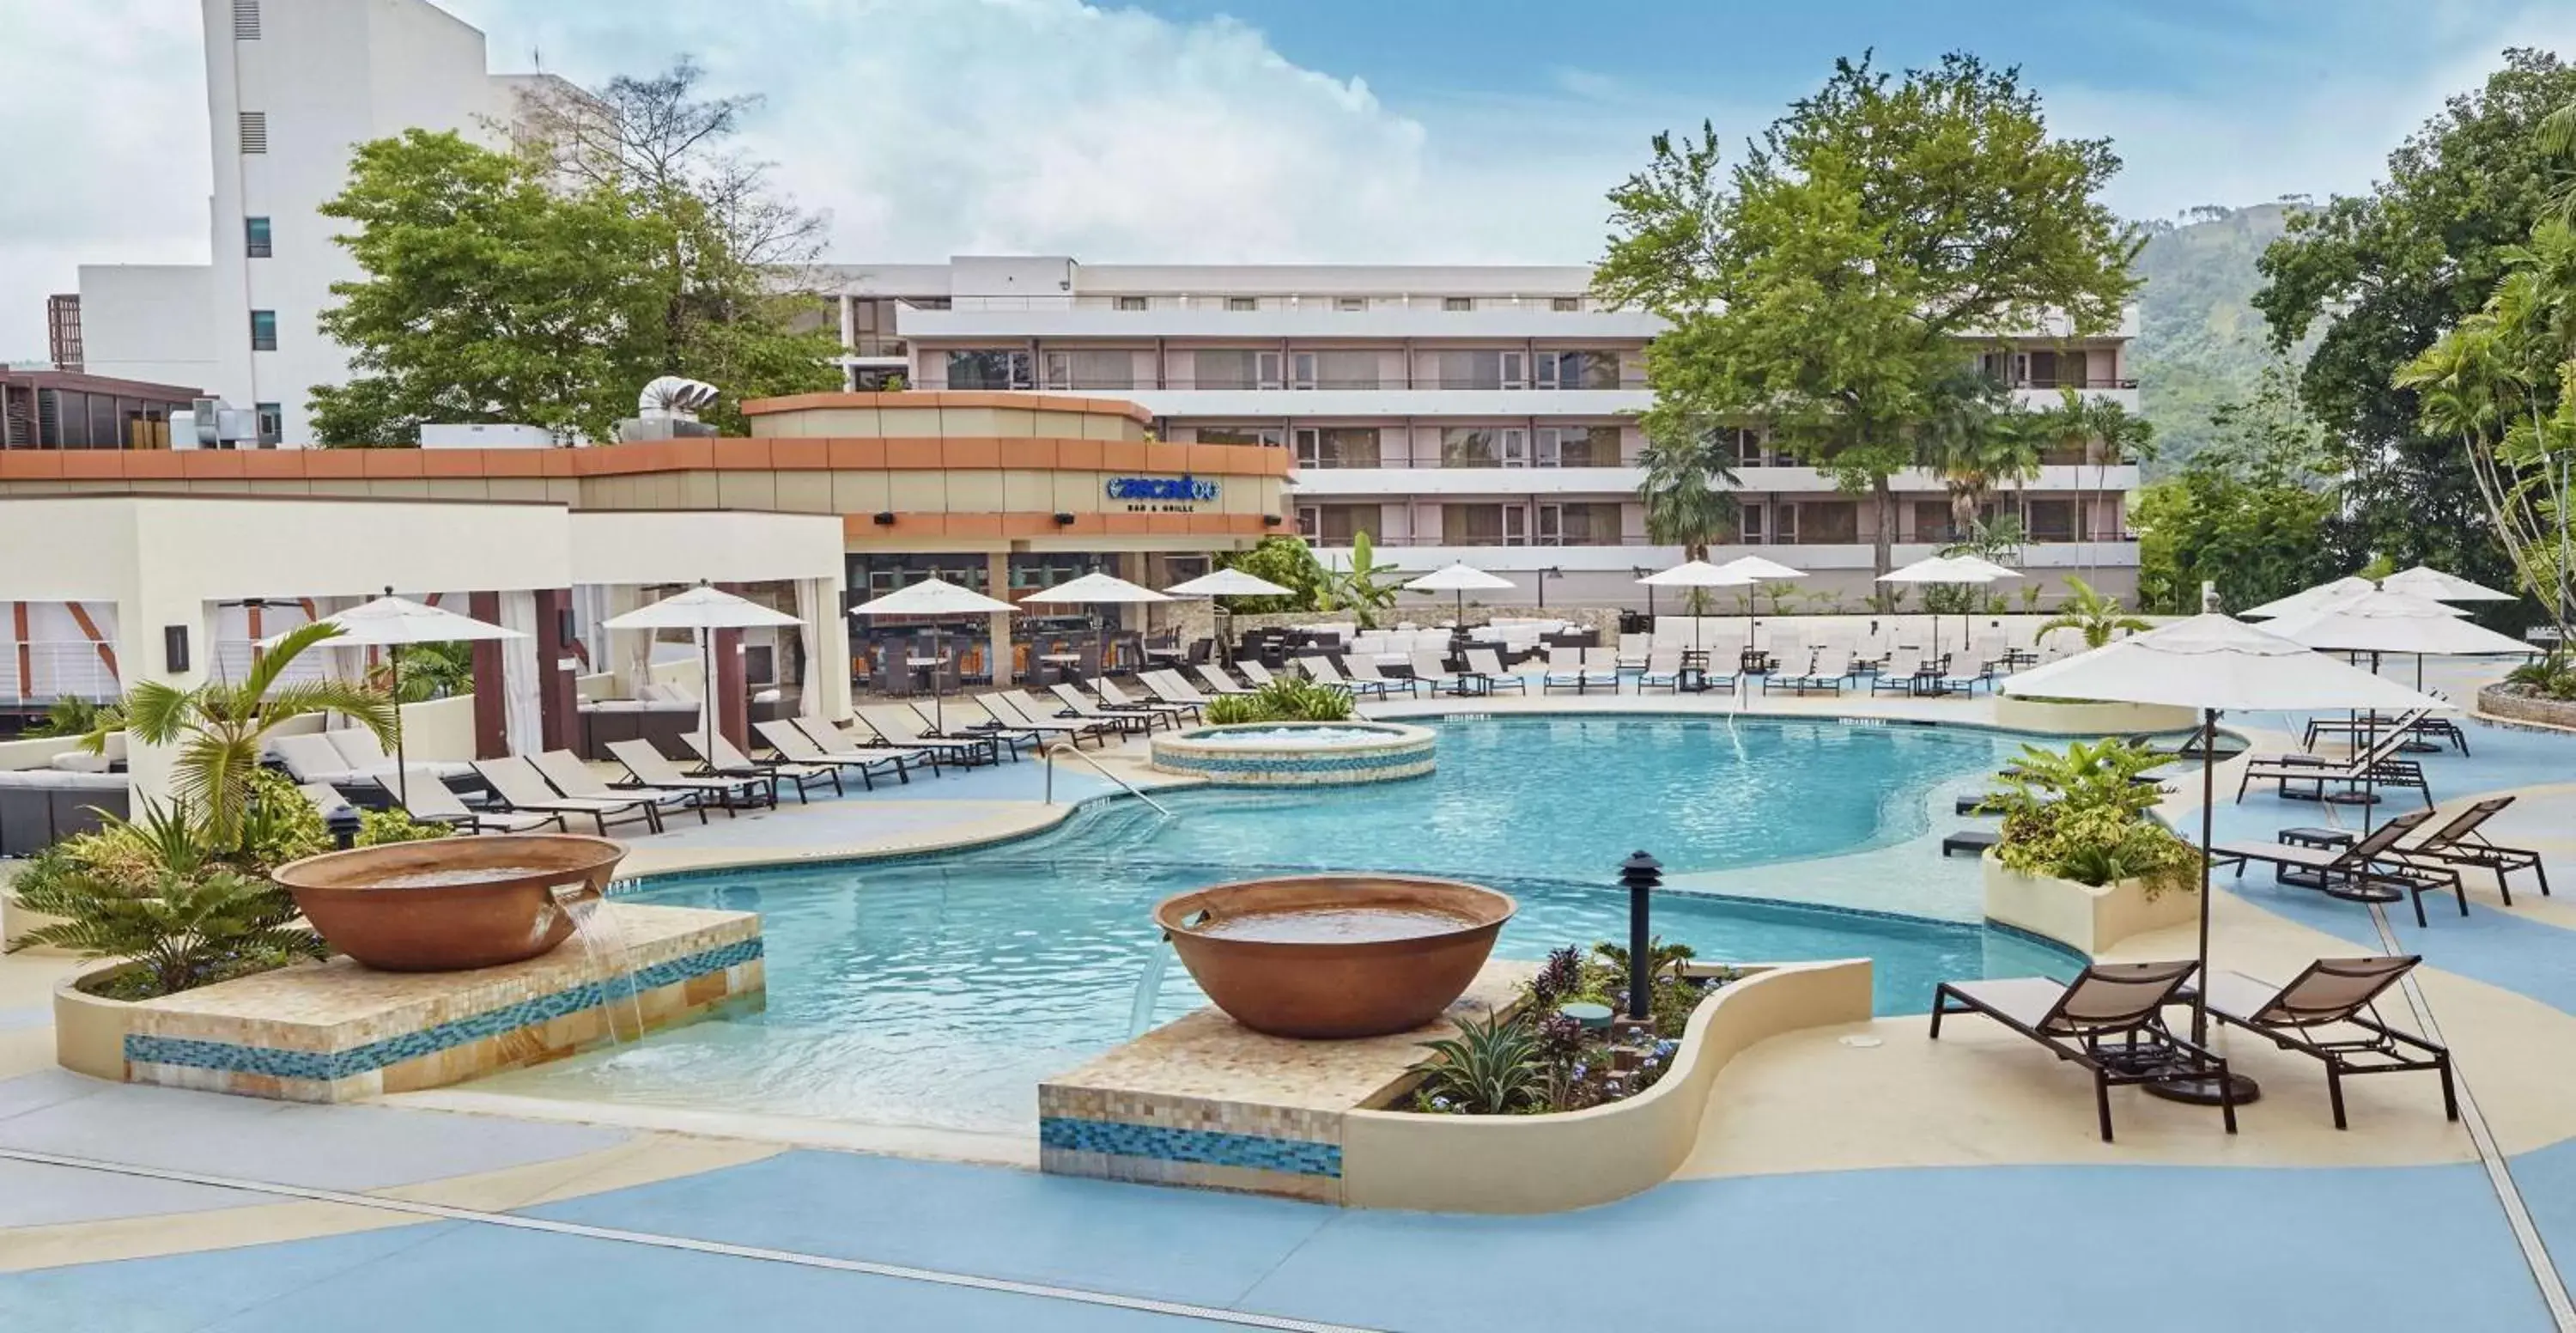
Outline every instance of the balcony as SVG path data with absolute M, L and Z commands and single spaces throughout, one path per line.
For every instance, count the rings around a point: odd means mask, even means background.
M 1591 572 L 1629 572 L 1641 568 L 1667 568 L 1682 561 L 1681 548 L 1628 538 L 1611 545 L 1554 546 L 1532 545 L 1472 545 L 1453 538 L 1373 540 L 1374 546 L 1391 552 L 1389 558 L 1406 570 L 1425 570 L 1460 561 L 1493 573 L 1523 573 L 1540 569 Z M 2059 571 L 2136 568 L 2138 559 L 2135 541 L 2037 544 L 2025 547 L 2016 561 L 2031 581 L 2045 581 L 2053 587 Z M 1759 555 L 1809 572 L 1871 570 L 1875 553 L 1869 544 L 1725 544 L 1710 548 L 1709 561 L 1719 564 L 1745 555 Z M 1329 568 L 1347 568 L 1349 543 L 1309 540 L 1318 547 L 1318 558 Z M 1921 543 L 1898 543 L 1892 551 L 1898 567 L 1937 554 L 1939 547 Z M 2008 592 L 2016 583 L 2006 582 L 1995 586 Z
M 1185 308 L 1163 306 L 1140 311 L 1073 305 L 1068 298 L 960 298 L 947 310 L 903 306 L 896 312 L 897 332 L 909 339 L 1083 339 L 1184 338 L 1274 340 L 1292 338 L 1367 339 L 1554 339 L 1643 342 L 1662 330 L 1661 320 L 1638 311 L 1555 311 L 1542 301 L 1522 306 L 1449 311 L 1435 303 L 1351 311 L 1320 307 L 1226 310 L 1215 304 Z

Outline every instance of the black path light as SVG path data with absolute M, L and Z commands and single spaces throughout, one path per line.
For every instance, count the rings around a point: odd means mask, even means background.
M 1621 864 L 1620 880 L 1629 892 L 1629 991 L 1628 1018 L 1643 1021 L 1649 1019 L 1651 1006 L 1650 913 L 1651 892 L 1661 883 L 1661 863 L 1644 850 L 1638 850 Z

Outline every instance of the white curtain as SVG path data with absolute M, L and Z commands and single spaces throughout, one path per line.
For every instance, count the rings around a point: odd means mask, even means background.
M 509 751 L 514 754 L 533 755 L 543 750 L 541 716 L 539 660 L 537 650 L 538 620 L 535 594 L 530 591 L 504 591 L 499 597 L 499 625 L 519 632 L 525 637 L 501 641 L 503 660 L 504 732 Z
M 825 613 L 822 580 L 808 578 L 793 580 L 797 617 L 804 623 L 796 630 L 804 653 L 804 674 L 800 684 L 800 715 L 819 719 L 825 717 L 823 691 L 819 685 L 819 676 L 832 665 L 826 654 L 828 636 L 822 632 Z

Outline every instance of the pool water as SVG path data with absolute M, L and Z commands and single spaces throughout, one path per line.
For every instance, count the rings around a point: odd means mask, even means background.
M 759 911 L 767 944 L 767 999 L 632 1044 L 486 1080 L 492 1090 L 988 1131 L 1025 1131 L 1034 1125 L 1036 1083 L 1129 1037 L 1141 980 L 1161 946 L 1149 912 L 1162 897 L 1216 883 L 1299 869 L 1400 870 L 1470 879 L 1514 895 L 1521 909 L 1496 946 L 1500 957 L 1537 958 L 1558 945 L 1624 937 L 1626 894 L 1615 886 L 1619 860 L 1643 848 L 1675 872 L 1772 866 L 1783 880 L 1813 872 L 1815 860 L 1921 834 L 1929 789 L 1998 767 L 2018 742 L 1981 732 L 1822 723 L 1560 718 L 1439 722 L 1440 770 L 1418 781 L 1301 791 L 1192 790 L 1165 794 L 1169 819 L 1130 799 L 1091 804 L 1053 832 L 994 848 L 905 862 L 731 872 L 651 882 L 625 897 L 636 902 Z M 1880 1013 L 1922 1012 L 1939 979 L 2072 972 L 2072 957 L 2021 936 L 1971 925 L 1669 891 L 1654 900 L 1654 930 L 1719 962 L 1871 956 Z M 1181 967 L 1168 967 L 1150 1018 L 1161 1023 L 1205 1003 Z

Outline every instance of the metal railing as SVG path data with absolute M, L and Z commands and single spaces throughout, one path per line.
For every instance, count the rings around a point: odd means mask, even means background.
M 1171 817 L 1171 810 L 1104 766 L 1095 757 L 1081 752 L 1075 743 L 1058 742 L 1042 748 L 1045 764 L 1043 804 L 1052 806 L 1054 762 L 1059 755 L 1068 754 L 1090 765 L 1092 769 L 1164 816 Z

